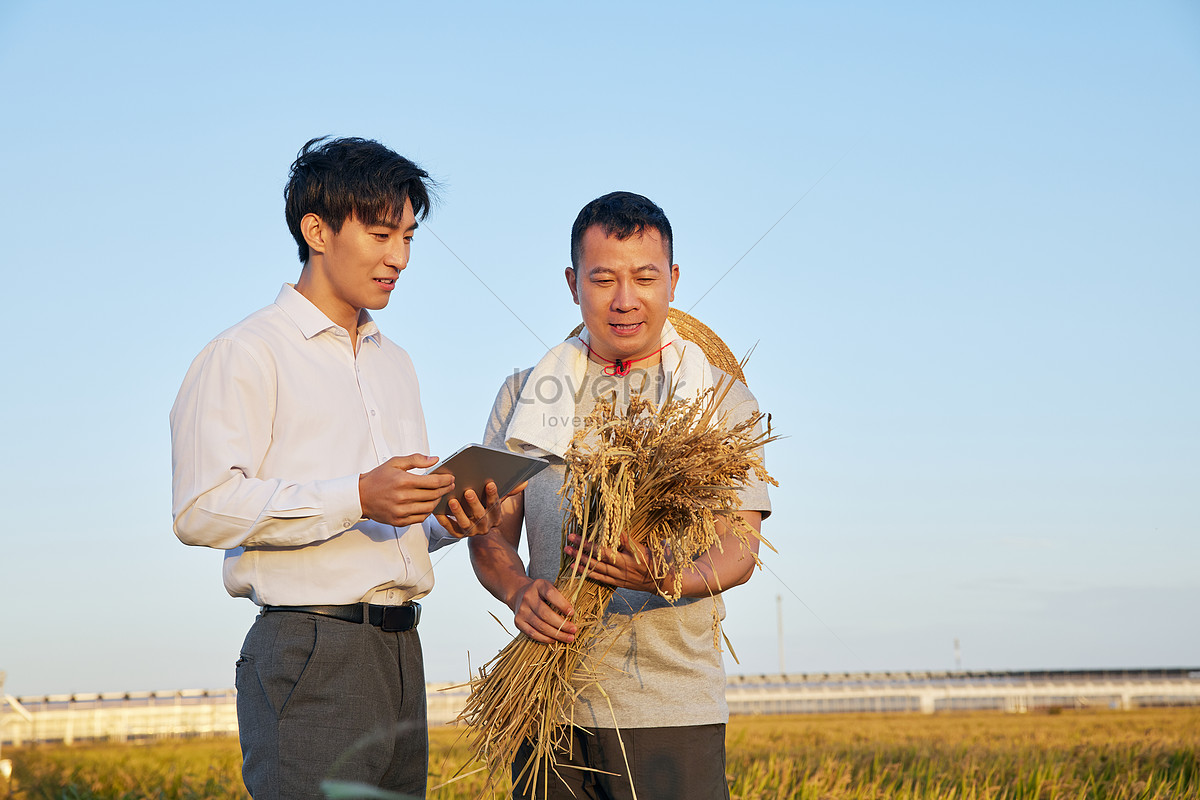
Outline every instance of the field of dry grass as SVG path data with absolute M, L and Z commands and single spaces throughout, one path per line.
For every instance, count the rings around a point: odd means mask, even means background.
M 922 798 L 953 800 L 1182 800 L 1200 797 L 1200 708 L 1026 714 L 983 713 L 935 715 L 815 715 L 780 717 L 734 717 L 727 733 L 730 791 L 734 799 L 867 800 Z M 160 800 L 246 799 L 239 777 L 239 752 L 235 739 L 160 742 L 149 745 L 90 745 L 5 748 L 4 755 L 15 762 L 13 797 L 22 800 L 82 800 L 152 798 Z M 431 736 L 431 788 L 450 779 L 464 763 L 468 752 L 453 729 L 438 729 Z M 472 776 L 430 791 L 430 799 L 457 800 L 476 797 L 482 776 Z

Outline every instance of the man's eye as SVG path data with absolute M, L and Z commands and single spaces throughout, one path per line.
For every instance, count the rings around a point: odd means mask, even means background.
M 385 233 L 373 233 L 372 236 L 378 241 L 382 242 L 387 241 L 391 234 Z

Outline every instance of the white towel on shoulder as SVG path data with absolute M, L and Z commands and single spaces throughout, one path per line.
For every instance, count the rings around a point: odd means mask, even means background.
M 548 419 L 575 420 L 575 393 L 581 385 L 586 373 L 588 352 L 584 342 L 591 341 L 586 327 L 578 337 L 573 337 L 551 349 L 534 367 L 525 384 L 506 432 L 505 444 L 512 451 L 543 457 L 547 455 L 564 456 L 574 433 L 572 425 L 547 425 Z M 699 345 L 681 338 L 669 320 L 665 320 L 659 344 L 672 343 L 662 351 L 662 365 L 669 385 L 676 385 L 677 396 L 690 397 L 701 393 L 713 385 L 711 366 Z M 553 381 L 553 389 L 548 388 L 547 381 Z

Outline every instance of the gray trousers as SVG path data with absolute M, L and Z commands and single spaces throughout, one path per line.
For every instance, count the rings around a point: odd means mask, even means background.
M 517 778 L 533 751 L 527 743 L 520 749 L 512 771 L 514 783 L 513 797 L 522 800 L 632 800 L 630 775 L 639 800 L 729 800 L 726 775 L 725 724 L 714 725 L 623 729 L 619 731 L 602 728 L 592 729 L 574 728 L 572 753 L 558 753 L 556 766 L 549 769 L 541 767 L 536 786 L 526 786 L 526 777 Z
M 375 626 L 292 612 L 261 613 L 247 635 L 236 670 L 237 705 L 244 780 L 254 800 L 323 800 L 320 782 L 327 779 L 359 782 L 421 798 L 425 797 L 428 768 L 428 737 L 422 651 L 417 632 L 385 633 Z

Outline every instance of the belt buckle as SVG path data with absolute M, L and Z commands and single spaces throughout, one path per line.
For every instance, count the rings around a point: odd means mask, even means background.
M 383 632 L 404 632 L 414 629 L 418 625 L 420 618 L 420 605 L 414 603 L 397 606 L 384 607 L 380 627 Z

